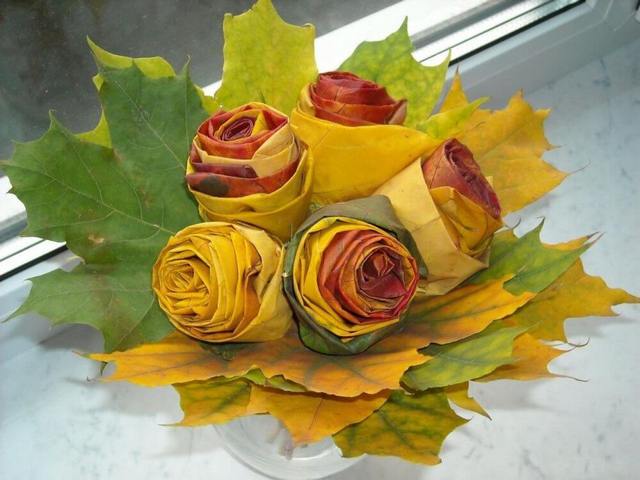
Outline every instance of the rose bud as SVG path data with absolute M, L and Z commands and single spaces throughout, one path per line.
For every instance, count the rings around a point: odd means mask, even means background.
M 452 240 L 463 252 L 472 256 L 478 256 L 484 253 L 493 235 L 502 225 L 500 214 L 501 208 L 496 194 L 488 181 L 483 175 L 470 150 L 454 138 L 443 143 L 424 163 L 422 168 L 426 184 L 436 205 L 440 210 Z
M 187 181 L 190 190 L 198 201 L 202 218 L 206 220 L 225 221 L 240 221 L 258 226 L 286 240 L 306 215 L 310 199 L 311 177 L 310 173 L 311 161 L 306 150 L 300 148 L 292 133 L 287 116 L 261 103 L 253 102 L 227 112 L 219 111 L 201 124 L 193 141 L 187 165 Z
M 423 132 L 402 126 L 407 110 L 407 100 L 392 98 L 383 85 L 361 78 L 349 72 L 329 72 L 320 74 L 315 82 L 307 85 L 301 91 L 297 105 L 291 116 L 291 125 L 296 135 L 310 150 L 314 157 L 313 201 L 320 205 L 369 196 L 381 185 L 408 165 L 425 151 L 436 146 L 439 142 Z
M 285 268 L 285 291 L 298 319 L 302 341 L 310 348 L 323 353 L 340 354 L 358 353 L 390 333 L 399 325 L 416 291 L 419 278 L 418 265 L 414 257 L 397 236 L 410 240 L 408 233 L 399 225 L 387 200 L 383 197 L 372 197 L 333 205 L 316 210 L 296 234 L 288 246 Z
M 281 289 L 284 254 L 281 242 L 259 229 L 221 222 L 210 222 L 189 226 L 173 236 L 161 252 L 153 268 L 152 285 L 160 306 L 176 329 L 196 339 L 208 342 L 255 342 L 272 340 L 282 337 L 291 325 L 291 312 Z
M 428 271 L 424 291 L 428 294 L 444 294 L 478 271 L 488 266 L 489 247 L 494 233 L 502 226 L 500 205 L 495 192 L 475 161 L 470 150 L 454 138 L 443 143 L 430 154 L 426 160 L 418 159 L 378 189 L 376 193 L 386 196 L 391 202 L 396 214 L 405 227 L 410 231 Z

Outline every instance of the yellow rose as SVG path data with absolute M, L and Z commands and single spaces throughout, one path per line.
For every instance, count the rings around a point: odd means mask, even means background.
M 152 285 L 160 305 L 173 325 L 180 331 L 194 338 L 209 342 L 256 342 L 272 340 L 282 337 L 291 325 L 292 315 L 281 289 L 284 257 L 282 244 L 264 231 L 249 227 L 221 222 L 209 222 L 189 226 L 172 237 L 159 255 L 153 268 Z

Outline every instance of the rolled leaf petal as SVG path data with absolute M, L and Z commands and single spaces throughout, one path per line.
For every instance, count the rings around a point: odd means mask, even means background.
M 420 275 L 417 261 L 412 253 L 416 250 L 410 236 L 395 217 L 387 199 L 377 196 L 333 205 L 319 209 L 303 224 L 288 245 L 285 264 L 285 291 L 299 321 L 301 339 L 308 347 L 322 353 L 339 354 L 352 354 L 361 352 L 396 329 L 401 322 L 408 305 L 415 293 Z
M 243 197 L 259 193 L 268 194 L 280 189 L 293 175 L 299 165 L 299 161 L 297 160 L 280 170 L 268 176 L 258 177 L 252 169 L 245 167 L 238 168 L 233 166 L 229 167 L 206 164 L 202 164 L 201 168 L 194 167 L 197 171 L 186 175 L 187 182 L 192 189 L 208 195 L 219 197 Z
M 244 226 L 220 222 L 210 222 L 189 226 L 172 237 L 159 255 L 153 269 L 152 284 L 159 303 L 173 325 L 180 331 L 199 340 L 216 343 L 225 342 L 258 342 L 278 339 L 283 336 L 291 325 L 292 315 L 281 289 L 284 257 L 282 244 L 264 231 Z
M 314 157 L 315 169 L 313 181 L 313 201 L 320 204 L 327 204 L 371 195 L 375 190 L 421 155 L 433 152 L 442 141 L 419 131 L 397 125 L 371 125 L 352 127 L 317 118 L 305 110 L 301 105 L 305 102 L 304 95 L 291 117 L 291 126 L 295 134 L 309 149 Z
M 272 136 L 287 124 L 287 116 L 271 109 L 267 106 L 256 102 L 247 104 L 228 112 L 220 111 L 203 122 L 198 129 L 194 142 L 209 154 L 240 159 L 251 159 L 254 153 Z
M 482 207 L 451 187 L 439 187 L 429 191 L 439 210 L 450 237 L 462 252 L 473 257 L 482 256 L 489 246 L 494 234 L 502 225 L 501 219 L 488 214 Z

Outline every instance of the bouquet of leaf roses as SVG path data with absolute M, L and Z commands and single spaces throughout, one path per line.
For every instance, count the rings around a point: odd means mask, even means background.
M 185 427 L 221 423 L 245 415 L 269 413 L 281 420 L 299 445 L 331 436 L 347 458 L 364 454 L 392 455 L 427 464 L 437 463 L 441 443 L 449 432 L 466 422 L 449 405 L 485 414 L 468 393 L 469 381 L 522 380 L 551 376 L 546 363 L 565 352 L 564 318 L 612 314 L 609 306 L 638 299 L 584 273 L 579 257 L 591 244 L 588 236 L 553 246 L 540 242 L 540 227 L 518 238 L 501 218 L 536 200 L 560 183 L 565 175 L 540 158 L 549 147 L 542 128 L 548 111 L 532 109 L 519 92 L 499 112 L 480 108 L 486 99 L 468 101 L 457 74 L 437 111 L 433 112 L 443 90 L 448 63 L 425 67 L 413 59 L 406 24 L 382 41 L 362 43 L 335 72 L 318 73 L 314 57 L 314 27 L 286 25 L 267 0 L 259 0 L 248 13 L 224 18 L 224 67 L 221 87 L 212 99 L 191 81 L 187 67 L 177 75 L 164 59 L 115 56 L 90 43 L 99 70 L 94 80 L 103 109 L 99 125 L 92 131 L 74 135 L 52 118 L 50 130 L 37 141 L 18 145 L 12 159 L 4 164 L 16 194 L 28 209 L 27 234 L 64 242 L 83 262 L 71 271 L 56 271 L 34 278 L 30 295 L 15 315 L 34 310 L 55 323 L 84 323 L 103 332 L 106 352 L 89 355 L 95 360 L 117 364 L 111 380 L 126 380 L 142 386 L 173 385 L 180 395 Z

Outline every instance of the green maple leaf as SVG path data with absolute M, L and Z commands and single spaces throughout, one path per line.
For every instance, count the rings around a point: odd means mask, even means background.
M 294 26 L 283 21 L 269 0 L 258 0 L 250 10 L 238 16 L 226 14 L 223 22 L 224 40 L 224 60 L 222 84 L 215 96 L 216 101 L 226 109 L 230 109 L 252 101 L 263 102 L 287 114 L 294 108 L 300 91 L 306 84 L 315 80 L 317 73 L 314 50 L 315 27 L 309 24 L 302 26 Z
M 501 366 L 512 362 L 513 340 L 527 329 L 523 327 L 514 327 L 506 328 L 499 322 L 495 322 L 482 332 L 463 340 L 445 345 L 433 344 L 419 351 L 424 354 L 433 357 L 423 364 L 410 368 L 402 377 L 402 382 L 411 390 L 421 390 L 452 385 L 481 377 Z
M 207 115 L 198 88 L 191 82 L 186 68 L 178 75 L 149 76 L 135 61 L 116 66 L 99 53 L 96 57 L 100 70 L 99 95 L 105 116 L 96 130 L 77 137 L 52 118 L 50 129 L 39 140 L 17 145 L 13 158 L 3 165 L 13 185 L 13 191 L 26 206 L 29 224 L 24 234 L 63 242 L 84 261 L 71 272 L 57 271 L 32 279 L 33 287 L 27 300 L 13 316 L 33 311 L 49 318 L 53 324 L 78 323 L 91 325 L 103 332 L 106 350 L 123 349 L 164 337 L 172 328 L 158 306 L 151 289 L 151 268 L 159 251 L 171 235 L 188 225 L 199 222 L 196 205 L 184 185 L 185 163 L 193 133 Z
M 130 67 L 135 63 L 138 68 L 147 76 L 151 78 L 170 77 L 175 75 L 173 68 L 166 60 L 160 57 L 156 57 L 132 58 L 111 53 L 101 48 L 88 37 L 87 42 L 94 56 L 99 64 L 110 68 L 119 69 Z M 98 124 L 93 130 L 79 134 L 78 137 L 84 140 L 108 147 L 111 147 L 111 141 L 108 126 L 104 112 L 103 110 Z M 102 76 L 98 73 L 93 78 L 93 82 L 99 92 L 103 81 Z
M 491 248 L 490 267 L 479 272 L 469 279 L 468 283 L 479 284 L 513 274 L 513 278 L 505 283 L 505 289 L 514 294 L 519 294 L 525 292 L 539 293 L 550 285 L 563 273 L 577 261 L 581 255 L 590 247 L 592 243 L 587 243 L 588 237 L 583 237 L 567 244 L 547 245 L 541 241 L 540 236 L 544 222 L 541 222 L 538 226 L 521 237 L 516 237 L 511 229 L 499 233 L 495 238 Z
M 115 69 L 122 69 L 130 67 L 135 64 L 143 73 L 147 78 L 152 78 L 175 77 L 175 72 L 171 64 L 161 57 L 149 57 L 133 58 L 114 54 L 103 49 L 96 44 L 89 38 L 87 38 L 88 44 L 97 62 L 104 67 Z M 78 137 L 84 140 L 102 145 L 107 147 L 111 147 L 111 141 L 108 127 L 105 115 L 103 110 L 98 124 L 93 130 L 79 134 Z M 206 96 L 200 87 L 196 86 L 198 93 L 207 112 L 212 113 L 219 109 L 219 106 L 212 97 Z M 93 82 L 99 92 L 103 82 L 103 76 L 99 73 L 93 77 Z
M 362 422 L 347 427 L 332 437 L 345 457 L 354 457 L 365 454 L 397 456 L 413 462 L 434 465 L 440 463 L 439 453 L 444 440 L 449 433 L 467 421 L 459 416 L 450 408 L 446 395 L 437 389 L 412 395 L 406 394 L 402 391 L 393 391 L 385 404 Z
M 414 48 L 408 34 L 406 18 L 399 29 L 381 41 L 366 41 L 361 43 L 339 69 L 351 72 L 386 87 L 388 92 L 397 99 L 404 98 L 408 100 L 405 126 L 415 128 L 424 131 L 428 128 L 427 120 L 437 101 L 444 86 L 449 60 L 449 56 L 438 66 L 424 66 L 413 58 L 412 53 Z

